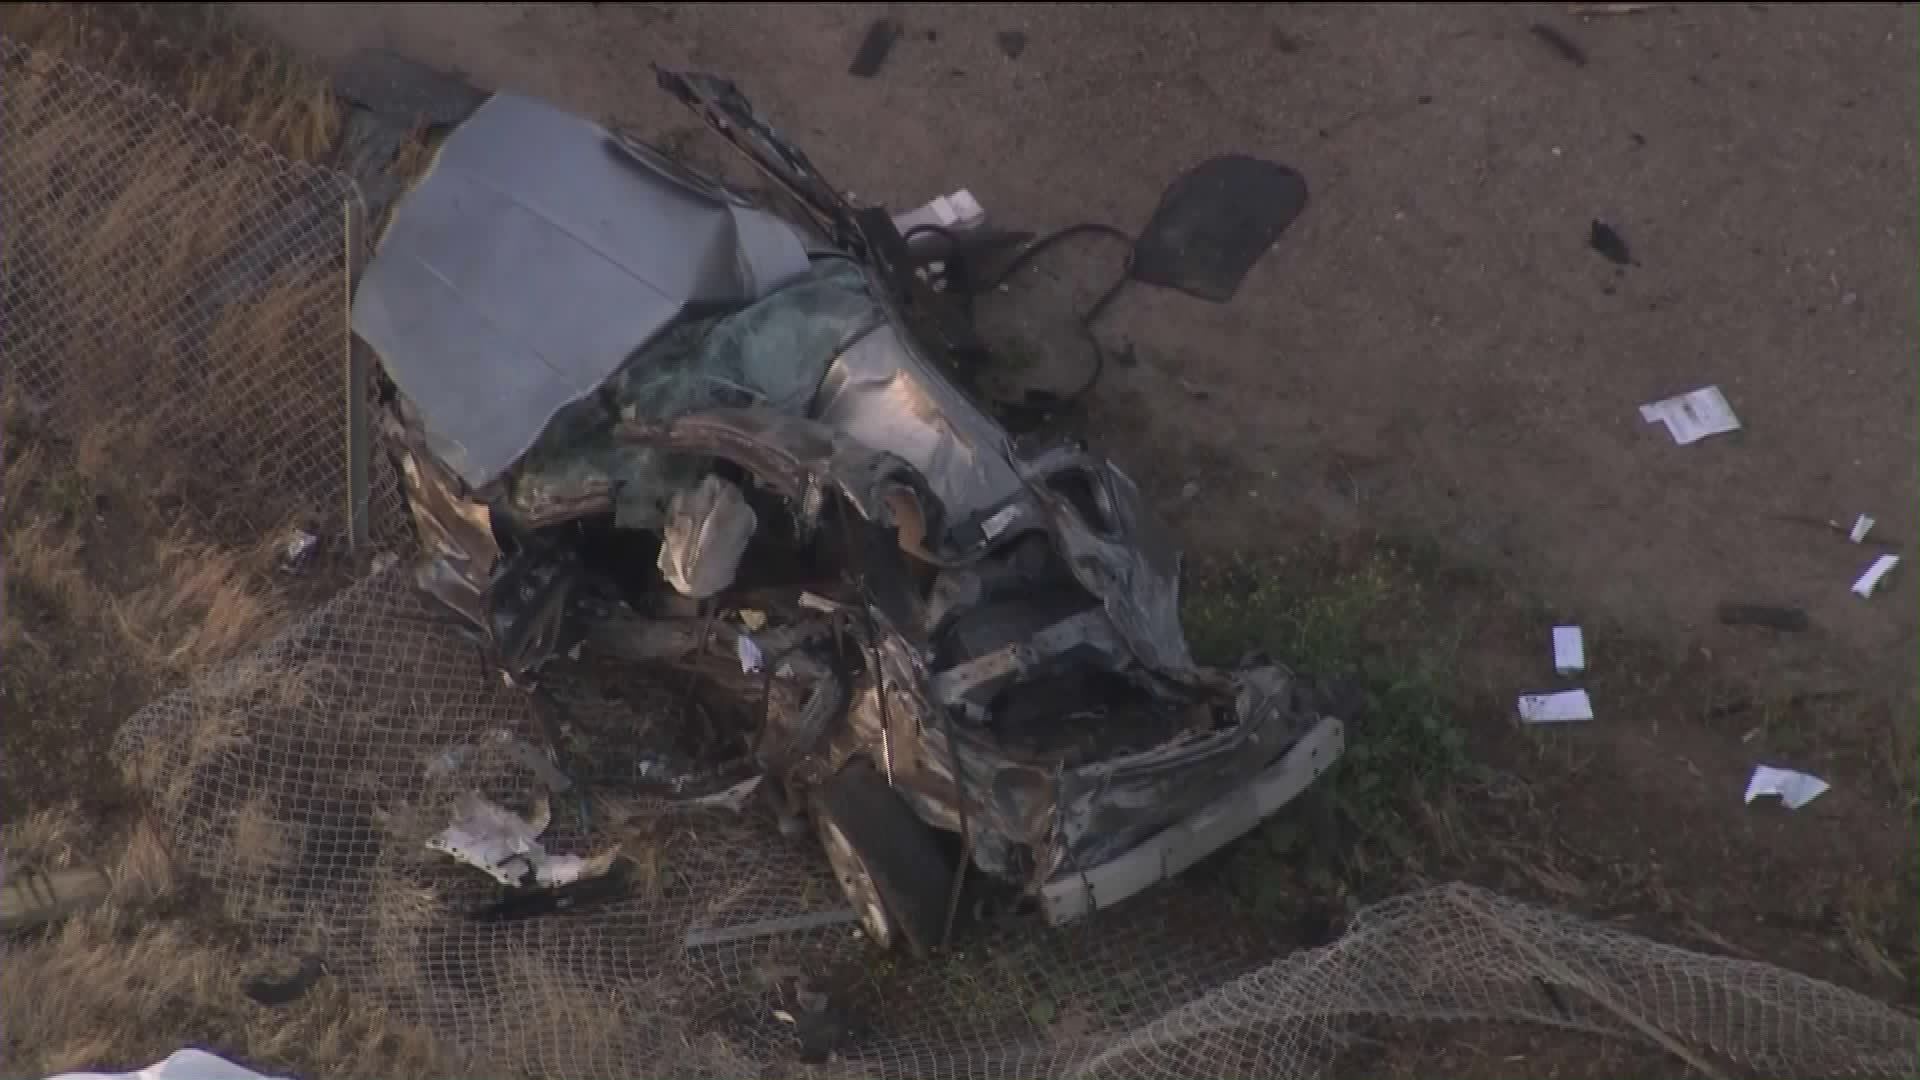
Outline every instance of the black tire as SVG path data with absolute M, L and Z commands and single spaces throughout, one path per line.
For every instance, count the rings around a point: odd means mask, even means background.
M 953 866 L 944 855 L 939 832 L 921 820 L 868 761 L 858 758 L 813 791 L 809 805 L 816 832 L 839 881 L 869 938 L 882 949 L 894 949 L 903 939 L 916 954 L 924 955 L 942 942 Z

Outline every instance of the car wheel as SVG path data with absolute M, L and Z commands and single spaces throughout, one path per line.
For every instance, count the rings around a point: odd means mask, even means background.
M 869 762 L 858 759 L 814 790 L 809 805 L 815 828 L 836 877 L 868 936 L 884 950 L 904 944 L 921 955 L 940 943 L 953 867 L 943 855 L 938 833 L 919 818 Z

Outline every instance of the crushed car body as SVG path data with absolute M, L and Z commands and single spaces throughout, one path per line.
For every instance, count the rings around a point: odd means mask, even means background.
M 1062 922 L 1114 903 L 1179 871 L 1272 815 L 1338 759 L 1345 729 L 1309 681 L 1271 661 L 1224 670 L 1195 663 L 1180 624 L 1181 555 L 1124 471 L 1077 441 L 1016 440 L 955 374 L 947 314 L 919 267 L 956 251 L 914 243 L 884 210 L 852 206 L 723 79 L 661 72 L 660 82 L 748 155 L 795 208 L 785 216 L 641 142 L 524 96 L 494 93 L 447 135 L 428 173 L 399 200 L 355 295 L 353 328 L 381 367 L 385 443 L 396 457 L 420 541 L 417 581 L 517 684 L 581 656 L 694 671 L 727 691 L 754 720 L 733 761 L 676 793 L 701 797 L 755 775 L 785 826 L 809 819 L 869 937 L 883 945 L 938 946 L 952 929 L 955 870 L 970 866 Z M 495 862 L 533 850 L 535 829 Z

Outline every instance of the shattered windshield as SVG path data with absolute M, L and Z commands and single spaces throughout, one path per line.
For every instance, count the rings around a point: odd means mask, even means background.
M 602 389 L 600 394 L 562 410 L 510 477 L 507 500 L 513 511 L 529 521 L 550 521 L 611 501 L 618 527 L 653 531 L 663 525 L 670 494 L 697 482 L 703 466 L 699 459 L 616 442 L 613 428 L 620 419 L 662 420 L 709 409 L 758 405 L 794 415 L 804 415 L 829 366 L 844 346 L 885 316 L 860 267 L 847 259 L 818 259 L 806 276 L 736 313 L 685 321 L 642 348 Z

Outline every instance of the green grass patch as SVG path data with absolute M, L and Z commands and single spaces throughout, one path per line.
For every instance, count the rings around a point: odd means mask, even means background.
M 1185 627 L 1197 658 L 1209 664 L 1232 665 L 1260 653 L 1305 677 L 1327 683 L 1350 716 L 1344 758 L 1293 808 L 1277 816 L 1227 853 L 1227 877 L 1238 899 L 1262 911 L 1273 911 L 1302 875 L 1313 892 L 1369 893 L 1418 858 L 1418 823 L 1421 804 L 1446 800 L 1448 785 L 1469 767 L 1466 733 L 1457 723 L 1448 681 L 1458 643 L 1434 638 L 1441 621 L 1429 618 L 1417 560 L 1384 546 L 1359 553 L 1327 551 L 1287 559 L 1249 560 L 1197 575 L 1186 590 Z

